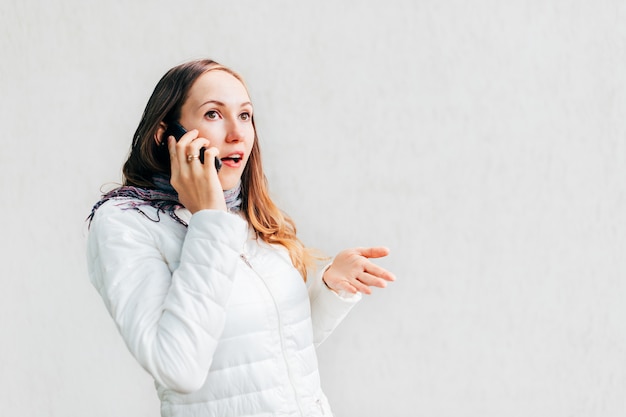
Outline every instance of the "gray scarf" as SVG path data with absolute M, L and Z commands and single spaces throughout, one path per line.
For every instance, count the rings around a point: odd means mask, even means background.
M 172 218 L 182 225 L 187 226 L 186 222 L 176 215 L 175 210 L 183 207 L 178 200 L 178 195 L 170 183 L 169 178 L 162 175 L 157 175 L 152 178 L 156 188 L 150 189 L 128 186 L 123 186 L 115 189 L 103 195 L 101 199 L 94 206 L 87 220 L 90 224 L 97 209 L 108 200 L 112 199 L 141 200 L 139 201 L 128 201 L 120 205 L 122 209 L 135 209 L 149 219 L 156 222 L 160 221 L 160 213 L 166 213 Z M 241 187 L 241 182 L 239 182 L 236 187 L 224 191 L 224 196 L 228 211 L 234 213 L 239 212 L 242 204 Z M 157 208 L 156 219 L 149 216 L 140 208 L 146 206 Z

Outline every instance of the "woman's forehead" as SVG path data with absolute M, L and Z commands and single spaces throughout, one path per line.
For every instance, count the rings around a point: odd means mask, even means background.
M 199 106 L 208 101 L 217 101 L 227 105 L 234 105 L 239 106 L 242 104 L 251 102 L 246 88 L 240 80 L 228 72 L 221 70 L 211 70 L 201 75 L 194 83 L 189 91 L 188 102 L 193 106 Z

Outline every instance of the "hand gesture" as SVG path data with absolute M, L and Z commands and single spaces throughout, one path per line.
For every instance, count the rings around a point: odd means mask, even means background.
M 389 249 L 382 247 L 372 247 L 370 248 L 358 248 L 348 249 L 341 252 L 336 256 L 331 265 L 325 272 L 323 276 L 324 281 L 328 287 L 336 292 L 344 291 L 354 294 L 358 292 L 369 294 L 373 293 L 370 287 L 377 287 L 382 288 L 386 287 L 387 283 L 395 280 L 395 276 L 390 272 L 370 261 L 369 258 L 379 258 L 389 255 Z

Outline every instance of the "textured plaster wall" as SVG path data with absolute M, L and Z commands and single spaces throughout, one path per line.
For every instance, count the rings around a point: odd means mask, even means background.
M 0 414 L 8 416 L 148 417 L 158 415 L 158 403 L 150 377 L 132 360 L 87 275 L 84 257 L 85 218 L 100 192 L 120 180 L 120 170 L 145 102 L 160 76 L 170 67 L 188 59 L 209 56 L 242 72 L 250 85 L 272 193 L 283 208 L 296 219 L 303 241 L 330 254 L 353 245 L 388 245 L 393 254 L 381 263 L 398 274 L 398 282 L 366 299 L 318 352 L 324 385 L 337 416 L 544 417 L 626 416 L 626 3 L 620 0 L 404 1 L 165 1 L 3 0 L 0 21 L 0 213 L 2 284 L 0 295 Z

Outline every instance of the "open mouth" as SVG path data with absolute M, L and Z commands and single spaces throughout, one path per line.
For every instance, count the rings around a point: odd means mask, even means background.
M 231 155 L 226 157 L 221 158 L 222 161 L 231 161 L 235 163 L 237 163 L 241 161 L 242 159 L 242 155 L 236 154 L 235 155 Z
M 220 158 L 223 164 L 229 167 L 236 168 L 240 166 L 243 159 L 243 154 L 241 153 L 237 152 L 228 155 L 224 157 Z

